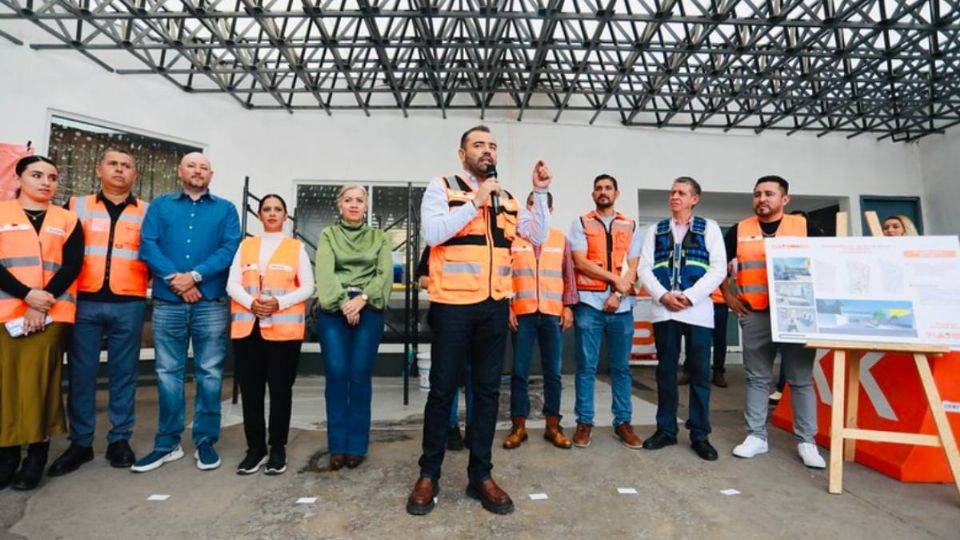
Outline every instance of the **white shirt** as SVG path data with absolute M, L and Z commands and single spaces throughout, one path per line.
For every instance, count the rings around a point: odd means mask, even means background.
M 474 204 L 466 204 L 450 210 L 446 193 L 446 183 L 442 177 L 432 179 L 425 191 L 421 205 L 422 232 L 427 245 L 434 246 L 442 244 L 451 238 L 473 220 L 478 211 Z M 527 197 L 517 198 L 519 209 L 517 233 L 536 245 L 542 245 L 549 234 L 550 224 L 550 216 L 546 191 L 537 191 L 534 200 L 533 212 L 527 211 L 525 202 Z M 462 172 L 458 175 L 476 190 L 479 185 L 477 179 L 468 173 Z
M 305 301 L 313 295 L 315 290 L 315 285 L 313 273 L 309 258 L 302 243 L 300 243 L 300 253 L 298 271 L 299 287 L 290 293 L 277 297 L 280 310 Z M 240 260 L 242 250 L 238 249 L 231 265 L 226 288 L 227 293 L 232 299 L 250 310 L 254 299 L 244 288 L 242 284 L 242 272 Z M 261 277 L 268 266 L 269 261 L 280 244 L 287 236 L 281 232 L 276 233 L 263 233 L 260 238 L 259 266 Z
M 653 323 L 672 320 L 702 327 L 714 328 L 714 316 L 713 303 L 709 295 L 725 280 L 727 265 L 725 247 L 721 230 L 715 221 L 706 218 L 705 242 L 709 255 L 710 269 L 691 287 L 682 292 L 694 305 L 678 312 L 672 312 L 660 303 L 660 298 L 669 291 L 658 281 L 653 272 L 655 245 L 656 224 L 650 226 L 646 232 L 638 272 L 640 281 L 652 297 L 651 310 Z M 683 242 L 683 237 L 677 238 L 675 221 L 671 218 L 671 228 L 676 242 Z

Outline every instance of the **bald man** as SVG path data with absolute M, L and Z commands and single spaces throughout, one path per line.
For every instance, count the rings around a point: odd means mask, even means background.
M 214 447 L 220 433 L 220 401 L 223 363 L 228 342 L 229 310 L 225 288 L 229 268 L 241 238 L 237 209 L 231 202 L 211 194 L 208 188 L 214 173 L 208 158 L 200 153 L 191 153 L 183 157 L 177 169 L 182 189 L 159 197 L 150 205 L 143 223 L 140 253 L 153 275 L 152 289 L 154 301 L 153 321 L 159 401 L 159 423 L 153 451 L 130 467 L 133 472 L 148 472 L 185 456 L 180 441 L 185 421 L 184 375 L 187 362 L 188 346 L 192 339 L 196 388 L 192 433 L 197 467 L 202 471 L 219 468 L 221 461 Z

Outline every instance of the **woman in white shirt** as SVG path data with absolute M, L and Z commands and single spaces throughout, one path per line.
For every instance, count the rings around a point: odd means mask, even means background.
M 282 474 L 286 469 L 285 447 L 289 429 L 292 401 L 292 387 L 295 380 L 305 328 L 306 302 L 314 293 L 314 280 L 309 259 L 301 242 L 283 234 L 283 226 L 287 217 L 286 203 L 279 195 L 271 194 L 260 199 L 258 215 L 263 224 L 264 234 L 247 238 L 241 243 L 230 269 L 226 293 L 232 298 L 231 315 L 231 332 L 243 406 L 244 430 L 247 443 L 246 457 L 238 466 L 237 473 L 243 475 L 253 474 L 266 464 L 265 474 Z M 268 442 L 264 417 L 265 386 L 270 390 L 269 437 Z

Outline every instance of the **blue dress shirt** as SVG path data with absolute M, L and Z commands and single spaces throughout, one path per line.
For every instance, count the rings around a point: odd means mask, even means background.
M 142 226 L 140 256 L 147 263 L 153 275 L 153 298 L 173 302 L 183 302 L 182 298 L 170 290 L 166 277 L 175 273 L 195 271 L 201 275 L 202 279 L 198 286 L 204 300 L 217 300 L 226 296 L 225 290 L 229 268 L 240 241 L 241 234 L 237 209 L 233 203 L 208 192 L 195 201 L 182 191 L 160 196 L 150 204 Z

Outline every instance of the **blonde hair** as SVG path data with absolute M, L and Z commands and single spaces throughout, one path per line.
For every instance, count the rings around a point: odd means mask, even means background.
M 883 222 L 886 222 L 887 220 L 894 219 L 898 220 L 903 226 L 905 236 L 918 236 L 920 235 L 914 223 L 910 218 L 905 215 L 891 215 L 884 219 Z
M 358 184 L 348 184 L 343 186 L 342 186 L 338 193 L 337 198 L 338 203 L 341 201 L 347 192 L 356 189 L 358 189 L 362 191 L 364 195 L 364 200 L 367 201 L 368 199 L 368 194 L 365 186 Z

